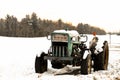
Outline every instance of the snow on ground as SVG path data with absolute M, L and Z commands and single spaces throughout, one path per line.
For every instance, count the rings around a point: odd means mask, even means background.
M 48 71 L 42 74 L 39 74 L 35 73 L 34 68 L 34 63 L 36 54 L 38 54 L 42 51 L 46 51 L 49 49 L 50 45 L 50 41 L 48 41 L 45 37 L 39 38 L 20 38 L 4 37 L 0 37 L 0 80 L 70 80 L 91 80 L 120 80 L 120 44 L 120 36 L 114 35 L 111 36 L 111 41 L 110 41 L 110 36 L 108 35 L 104 36 L 98 36 L 99 38 L 100 43 L 101 43 L 105 40 L 106 40 L 110 43 L 110 42 L 113 43 L 108 45 L 110 46 L 109 64 L 108 69 L 109 70 L 104 71 L 100 71 L 92 72 L 92 74 L 87 75 L 83 75 L 79 74 L 79 67 L 73 67 L 68 65 L 62 69 L 55 69 L 51 68 L 51 66 L 50 62 L 48 63 L 49 67 L 48 66 Z M 91 38 L 93 37 L 89 35 L 89 40 L 93 39 Z M 77 71 L 77 73 L 75 72 L 73 71 Z

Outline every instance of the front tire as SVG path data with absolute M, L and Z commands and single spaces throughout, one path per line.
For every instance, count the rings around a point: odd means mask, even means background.
M 44 56 L 45 56 L 47 55 L 43 52 L 42 52 L 40 57 L 36 56 L 35 63 L 35 72 L 38 73 L 42 73 L 46 71 L 47 71 L 47 60 L 44 60 Z
M 53 60 L 52 62 L 51 60 L 52 68 L 59 69 L 63 68 L 64 66 L 61 62 Z

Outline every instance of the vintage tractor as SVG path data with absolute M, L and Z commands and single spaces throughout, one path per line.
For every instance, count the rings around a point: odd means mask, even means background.
M 85 43 L 87 42 L 88 38 L 86 35 L 80 34 L 77 31 L 73 30 L 54 30 L 56 31 L 52 32 L 49 39 L 51 40 L 51 46 L 49 50 L 48 49 L 48 53 L 42 52 L 41 55 L 37 55 L 35 61 L 35 72 L 38 73 L 42 73 L 46 71 L 47 71 L 48 65 L 47 63 L 48 59 L 51 61 L 51 64 L 53 68 L 55 68 L 59 69 L 65 67 L 67 65 L 72 65 L 73 67 L 76 66 L 80 66 L 80 73 L 83 74 L 89 74 L 91 73 L 91 69 L 93 66 L 94 71 L 102 70 L 106 70 L 108 65 L 108 61 L 109 51 L 108 42 L 106 41 L 103 42 L 103 47 L 102 45 L 101 50 L 97 50 L 96 47 L 98 39 L 97 37 L 94 37 L 92 41 L 91 42 L 89 47 L 87 47 Z

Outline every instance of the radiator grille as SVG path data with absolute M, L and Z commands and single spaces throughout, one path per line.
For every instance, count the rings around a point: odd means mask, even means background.
M 53 43 L 52 49 L 53 55 L 53 56 L 58 57 L 63 57 L 68 56 L 67 53 L 67 44 L 65 43 Z

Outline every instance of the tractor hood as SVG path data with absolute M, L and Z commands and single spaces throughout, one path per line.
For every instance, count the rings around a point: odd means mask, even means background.
M 52 33 L 58 33 L 67 34 L 71 37 L 77 37 L 75 36 L 80 37 L 79 33 L 77 31 L 73 30 L 56 30 Z

